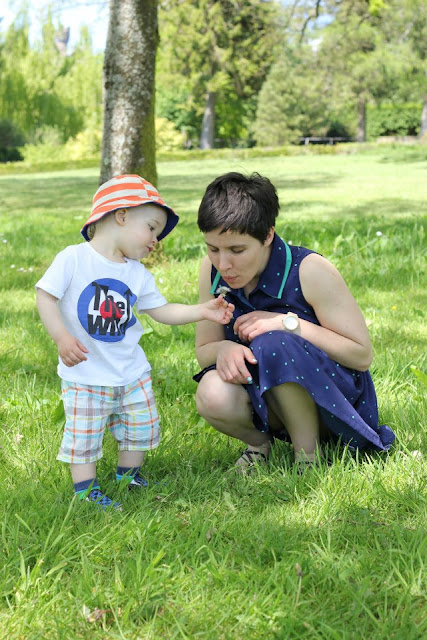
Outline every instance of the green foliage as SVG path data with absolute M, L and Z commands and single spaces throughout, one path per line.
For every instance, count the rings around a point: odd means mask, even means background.
M 406 104 L 393 104 L 369 105 L 367 112 L 367 129 L 368 139 L 374 139 L 380 136 L 416 136 L 419 132 L 422 108 L 422 104 L 416 103 L 408 103 Z
M 102 96 L 101 74 L 102 70 L 102 56 L 92 54 L 88 31 L 82 30 L 81 39 L 72 55 L 63 58 L 55 46 L 55 34 L 60 25 L 54 25 L 51 14 L 48 14 L 43 22 L 42 37 L 40 41 L 30 46 L 28 16 L 24 6 L 5 35 L 3 44 L 0 48 L 0 114 L 11 121 L 34 143 L 44 138 L 49 128 L 57 134 L 59 142 L 64 142 L 95 122 L 99 125 L 101 120 Z
M 25 140 L 24 136 L 12 122 L 8 120 L 0 120 L 0 163 L 9 162 L 14 162 L 23 160 L 23 157 L 17 147 L 18 147 L 24 144 Z
M 427 34 L 427 4 L 419 0 L 396 0 L 369 2 L 363 0 L 335 2 L 324 2 L 330 20 L 306 32 L 307 48 L 296 42 L 289 27 L 288 47 L 274 65 L 258 97 L 258 108 L 255 129 L 257 141 L 262 144 L 279 144 L 297 139 L 301 135 L 324 135 L 336 123 L 351 136 L 355 136 L 357 124 L 361 133 L 363 129 L 363 106 L 368 101 L 379 104 L 386 102 L 400 103 L 423 100 L 426 68 L 425 45 Z M 306 24 L 311 15 L 309 2 L 303 15 Z M 298 23 L 297 17 L 289 18 L 289 24 Z
M 179 97 L 180 111 L 185 110 L 191 117 L 191 130 L 199 130 L 207 92 L 216 93 L 216 131 L 229 142 L 234 138 L 247 135 L 249 122 L 254 116 L 256 103 L 253 99 L 259 90 L 274 57 L 274 51 L 277 41 L 277 30 L 275 24 L 277 16 L 277 6 L 270 0 L 261 3 L 256 0 L 240 0 L 237 4 L 232 1 L 220 2 L 216 0 L 184 0 L 180 3 L 166 2 L 160 5 L 160 26 L 161 40 L 157 74 L 159 86 L 168 87 L 167 95 L 172 96 L 174 90 Z M 169 117 L 165 110 L 157 113 Z M 188 127 L 188 121 L 177 127 Z M 166 94 L 163 87 L 159 95 Z
M 323 91 L 323 79 L 316 64 L 316 56 L 309 47 L 292 50 L 288 50 L 278 62 L 274 64 L 259 94 L 256 120 L 253 129 L 257 144 L 261 146 L 277 146 L 297 142 L 300 136 L 320 135 L 325 134 L 328 126 L 328 110 L 327 97 Z M 304 67 L 307 73 L 300 73 Z
M 165 118 L 156 118 L 155 126 L 156 128 L 156 149 L 160 151 L 171 151 L 178 150 L 183 148 L 183 136 L 175 127 L 171 121 Z

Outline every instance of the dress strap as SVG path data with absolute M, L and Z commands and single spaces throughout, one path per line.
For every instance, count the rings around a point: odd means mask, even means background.
M 210 291 L 211 294 L 215 294 L 216 289 L 219 281 L 221 277 L 221 275 L 218 270 L 213 281 Z
M 278 298 L 281 298 L 289 273 L 291 266 L 292 261 L 292 257 L 290 249 L 288 244 L 284 242 L 286 253 L 286 262 L 285 269 L 281 286 L 279 291 Z

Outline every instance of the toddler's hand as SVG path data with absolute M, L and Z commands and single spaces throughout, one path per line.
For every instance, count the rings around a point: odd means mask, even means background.
M 68 368 L 87 360 L 85 354 L 89 352 L 86 347 L 76 338 L 70 334 L 67 333 L 57 341 L 58 352 L 61 359 Z
M 204 319 L 216 322 L 220 324 L 225 324 L 229 323 L 232 317 L 235 306 L 233 304 L 226 301 L 222 295 L 221 295 L 216 298 L 210 300 L 202 305 L 202 313 Z

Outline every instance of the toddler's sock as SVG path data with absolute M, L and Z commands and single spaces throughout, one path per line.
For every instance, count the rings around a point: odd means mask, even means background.
M 119 483 L 123 482 L 127 483 L 128 489 L 132 489 L 138 487 L 148 487 L 148 481 L 143 478 L 139 472 L 141 467 L 124 467 L 118 466 L 116 472 L 116 479 Z
M 85 497 L 89 494 L 91 490 L 100 488 L 96 478 L 92 478 L 87 480 L 75 483 L 74 484 L 74 491 L 77 496 L 81 499 L 85 499 Z

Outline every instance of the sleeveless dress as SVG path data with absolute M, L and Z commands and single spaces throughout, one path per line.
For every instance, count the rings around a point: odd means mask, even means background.
M 258 336 L 248 345 L 259 364 L 246 363 L 253 380 L 252 384 L 243 385 L 250 398 L 253 411 L 253 421 L 256 428 L 264 432 L 269 431 L 268 407 L 263 394 L 272 387 L 291 382 L 299 384 L 306 389 L 316 403 L 321 421 L 335 437 L 351 448 L 370 448 L 376 450 L 388 450 L 396 437 L 387 425 L 378 425 L 377 401 L 373 383 L 368 371 L 362 372 L 348 368 L 334 361 L 322 350 L 303 338 L 284 331 L 272 331 Z M 254 310 L 262 310 L 281 313 L 294 312 L 302 319 L 320 325 L 314 311 L 302 294 L 299 276 L 300 264 L 305 257 L 314 252 L 303 247 L 289 246 L 276 234 L 273 240 L 269 261 L 254 290 L 246 298 L 243 289 L 233 289 L 225 297 L 236 306 L 232 320 L 225 328 L 225 339 L 241 343 L 233 329 L 235 318 Z M 216 269 L 212 267 L 211 279 L 212 283 L 211 293 L 217 296 L 216 289 L 222 285 L 227 286 Z M 217 365 L 211 365 L 193 377 L 197 383 L 208 370 L 214 369 Z

